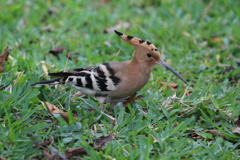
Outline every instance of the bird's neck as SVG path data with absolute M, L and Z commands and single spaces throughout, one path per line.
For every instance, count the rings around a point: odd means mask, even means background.
M 139 58 L 133 57 L 134 58 L 129 61 L 129 66 L 131 66 L 131 67 L 136 69 L 137 70 L 141 71 L 142 72 L 151 72 L 151 71 L 154 66 L 155 65 L 146 62 L 146 61 L 141 60 L 137 59 Z

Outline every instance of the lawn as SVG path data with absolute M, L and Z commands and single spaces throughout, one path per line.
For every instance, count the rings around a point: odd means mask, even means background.
M 94 1 L 82 0 L 70 1 L 32 0 L 1 0 L 0 5 L 0 54 L 8 45 L 10 54 L 4 65 L 4 71 L 0 73 L 0 159 L 101 159 L 139 159 L 143 160 L 152 159 L 229 159 L 240 159 L 240 122 L 236 123 L 240 114 L 240 0 L 131 0 L 127 1 L 105 0 Z M 123 61 L 131 59 L 134 48 L 119 38 L 113 31 L 115 29 L 125 34 L 151 41 L 160 50 L 163 59 L 182 75 L 187 82 L 188 86 L 170 72 L 160 66 L 156 66 L 147 85 L 137 93 L 134 101 L 124 105 L 120 103 L 112 109 L 107 105 L 100 109 L 99 104 L 92 96 L 86 96 L 74 97 L 76 90 L 67 86 L 31 86 L 31 84 L 51 78 L 46 73 L 68 70 L 79 67 L 94 66 L 103 62 L 114 61 Z M 59 114 L 52 114 L 47 110 L 47 105 L 53 105 L 64 112 L 68 120 Z M 78 151 L 75 156 L 69 149 L 77 149 Z

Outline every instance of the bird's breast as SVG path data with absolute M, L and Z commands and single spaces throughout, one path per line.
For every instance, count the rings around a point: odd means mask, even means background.
M 111 97 L 116 98 L 122 98 L 133 95 L 135 93 L 144 87 L 148 81 L 150 76 L 150 71 L 148 72 L 143 72 L 138 71 L 134 72 L 129 73 L 131 74 L 126 74 L 126 75 L 121 77 L 121 81 L 119 85 L 117 86 L 116 90 L 112 92 Z

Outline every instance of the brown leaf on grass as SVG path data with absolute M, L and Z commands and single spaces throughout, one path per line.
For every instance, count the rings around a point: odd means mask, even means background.
M 105 4 L 110 2 L 112 0 L 101 0 L 101 5 Z
M 82 155 L 87 153 L 85 149 L 81 147 L 77 148 L 69 149 L 65 150 L 65 153 L 66 157 L 70 158 L 70 157 L 78 155 Z
M 111 135 L 107 135 L 109 136 L 104 137 L 106 136 L 102 136 L 94 140 L 94 143 L 98 146 L 104 146 L 105 144 L 106 143 L 111 141 L 115 138 Z
M 224 68 L 226 69 L 222 72 L 225 74 L 231 71 L 235 70 L 235 69 L 231 64 L 231 66 Z
M 43 150 L 42 151 L 43 156 L 44 155 L 46 159 L 51 160 L 67 160 L 66 156 L 61 153 L 58 149 L 52 146 L 52 147 L 47 148 L 51 151 Z
M 88 153 L 87 152 L 84 148 L 81 147 L 77 148 L 69 149 L 65 150 L 65 154 L 67 158 L 69 158 L 73 156 L 79 155 L 83 155 Z M 93 149 L 98 151 L 102 149 L 102 146 L 96 146 L 98 147 L 93 147 Z
M 34 142 L 34 146 L 32 147 L 40 147 L 40 149 L 42 153 L 46 159 L 50 160 L 54 159 L 54 156 L 49 153 L 48 151 L 47 151 L 43 149 L 47 149 L 50 144 L 52 143 L 53 139 L 52 137 L 51 137 L 47 139 L 42 142 L 38 142 L 33 136 L 32 139 Z
M 240 127 L 240 114 L 238 117 L 238 120 L 234 122 L 236 125 Z
M 62 47 L 57 47 L 49 51 L 49 53 L 54 55 L 54 56 L 58 57 L 59 54 L 63 52 L 63 51 L 67 49 L 68 48 Z
M 0 85 L 0 90 L 4 90 L 5 89 L 4 85 Z
M 160 87 L 159 88 L 163 87 L 162 86 L 167 84 L 168 86 L 168 90 L 170 86 L 172 88 L 176 91 L 178 86 L 178 85 L 173 83 L 161 82 Z
M 189 137 L 191 137 L 193 139 L 198 140 L 196 139 L 204 140 L 204 137 L 203 137 L 199 135 L 194 132 L 190 134 Z
M 49 151 L 43 150 L 42 149 L 42 153 L 46 159 L 51 160 L 55 159 L 53 158 L 55 157 L 48 152 Z
M 240 126 L 237 126 L 233 128 L 232 131 L 232 132 L 240 135 Z
M 49 113 L 54 114 L 60 114 L 66 122 L 70 122 L 68 120 L 68 113 L 63 111 L 54 105 L 49 103 L 50 102 L 45 102 L 45 104 L 49 112 Z
M 94 141 L 94 142 L 97 146 L 94 147 L 93 146 L 94 145 L 90 143 L 89 145 L 91 146 L 94 148 L 93 149 L 98 151 L 101 150 L 104 145 L 109 142 L 113 140 L 115 138 L 111 135 L 109 135 L 105 137 L 105 136 L 100 137 L 92 141 Z M 87 151 L 82 147 L 77 148 L 69 149 L 65 150 L 65 154 L 67 158 L 69 158 L 73 156 L 79 155 L 83 155 L 87 153 Z
M 209 133 L 210 133 L 214 136 L 219 136 L 224 138 L 225 137 L 222 133 L 217 130 L 203 130 L 204 132 Z
M 8 45 L 0 55 L 0 73 L 4 71 L 4 64 L 7 59 L 9 55 L 9 50 Z
M 57 47 L 53 49 L 48 52 L 49 53 L 53 55 L 54 55 L 54 56 L 59 58 L 59 54 L 63 53 L 63 51 L 67 50 L 68 51 L 68 49 L 64 47 Z M 76 57 L 72 58 L 72 54 L 80 54 L 77 52 L 67 52 L 66 55 L 66 57 L 70 60 L 74 60 L 76 63 L 78 60 Z
M 77 55 L 75 54 L 79 55 L 81 53 L 75 52 L 68 52 L 67 54 L 66 52 L 66 57 L 70 60 L 75 60 L 73 61 L 77 63 L 78 62 L 78 58 L 76 57 L 72 58 L 73 53 L 74 54 Z
M 237 66 L 240 67 L 240 62 L 236 62 Z
M 54 105 L 49 103 L 50 102 L 45 102 L 45 104 L 49 112 L 49 113 L 54 114 L 60 114 L 61 110 Z
M 178 85 L 173 83 L 161 82 L 159 88 L 160 88 L 167 84 L 168 86 L 167 88 L 169 91 L 170 87 L 175 91 L 177 91 Z M 187 96 L 189 96 L 191 93 L 192 92 L 187 90 L 185 94 Z
M 67 53 L 66 56 L 69 60 L 72 60 L 71 54 L 69 53 Z M 76 60 L 75 59 L 75 61 L 76 61 Z
M 48 18 L 55 12 L 53 9 L 49 9 L 48 8 L 47 13 L 46 12 L 42 18 L 41 18 L 40 22 L 45 23 Z
M 39 147 L 42 153 L 46 159 L 51 160 L 57 160 L 55 159 L 62 160 L 67 160 L 67 158 L 60 152 L 58 148 L 57 148 L 52 145 L 54 141 L 55 140 L 51 137 L 47 139 L 42 142 L 39 143 L 33 136 L 32 139 L 33 141 L 34 139 L 34 146 L 32 147 Z
M 18 116 L 15 112 L 13 108 L 12 107 L 12 112 L 16 120 L 20 120 L 22 118 Z
M 237 121 L 235 121 L 235 125 L 236 125 L 232 130 L 233 133 L 240 134 L 240 114 Z
M 212 42 L 213 42 L 217 43 L 222 41 L 223 38 L 221 37 L 216 36 L 211 38 Z
M 194 139 L 198 139 L 205 140 L 206 138 L 198 134 L 200 132 L 210 133 L 213 137 L 219 136 L 225 138 L 225 137 L 222 133 L 217 130 L 199 130 L 201 131 L 196 131 L 190 134 L 190 137 Z M 208 137 L 207 140 L 209 140 Z
M 116 25 L 110 28 L 108 28 L 104 30 L 104 33 L 112 33 L 115 31 L 113 30 L 118 30 L 122 28 L 126 28 L 125 29 L 130 27 L 130 23 L 129 22 L 119 21 Z
M 43 141 L 44 142 L 37 143 L 39 142 L 35 143 L 35 146 L 39 146 L 41 148 L 46 148 L 47 147 L 54 142 L 54 141 L 53 137 L 49 137 L 49 138 Z

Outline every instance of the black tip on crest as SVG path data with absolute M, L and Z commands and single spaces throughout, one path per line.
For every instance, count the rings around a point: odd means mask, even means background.
M 117 31 L 118 30 L 114 30 L 114 31 L 118 36 L 122 36 L 123 34 L 122 33 Z
M 145 42 L 145 41 L 141 39 L 142 40 L 139 40 L 140 45 L 141 44 Z
M 148 46 L 149 45 L 152 43 L 148 41 L 146 42 Z
M 128 35 L 127 38 L 129 40 L 130 40 L 134 37 L 129 35 Z

